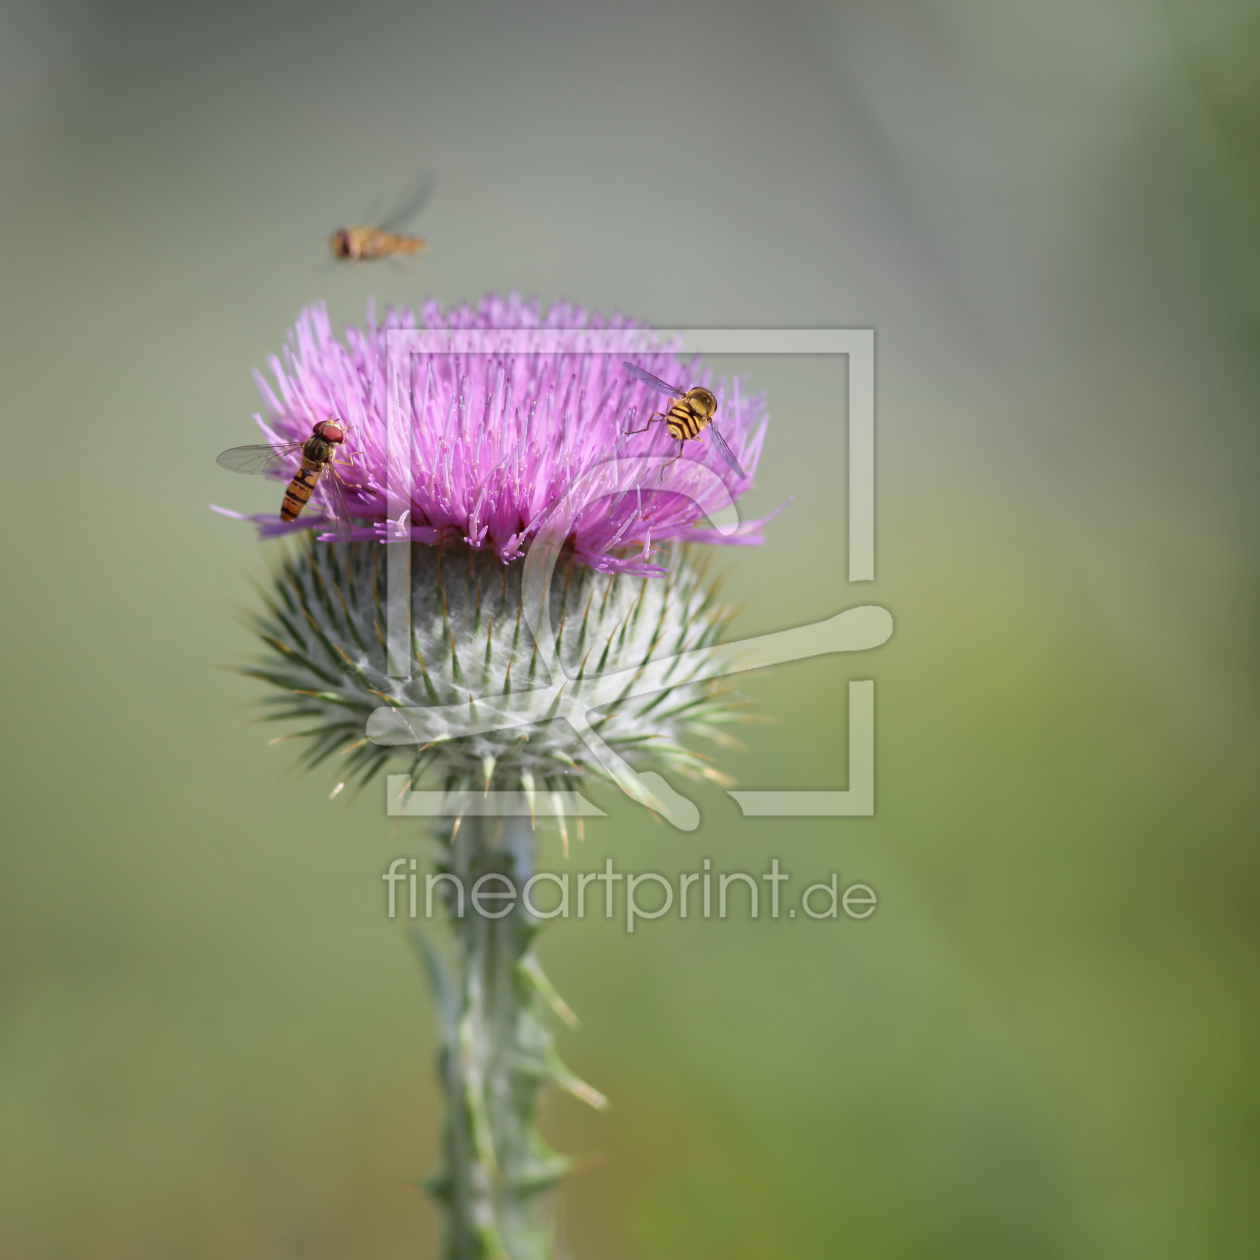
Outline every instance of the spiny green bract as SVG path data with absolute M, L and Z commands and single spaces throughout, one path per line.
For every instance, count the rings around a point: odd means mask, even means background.
M 561 790 L 584 772 L 605 772 L 564 720 L 441 741 L 423 749 L 380 747 L 364 738 L 368 716 L 383 705 L 420 707 L 459 704 L 547 685 L 549 680 L 521 611 L 522 561 L 505 567 L 492 553 L 463 546 L 411 544 L 413 674 L 406 680 L 385 673 L 385 548 L 373 542 L 338 544 L 308 541 L 280 565 L 266 599 L 267 613 L 251 620 L 272 653 L 261 665 L 243 671 L 273 684 L 285 694 L 268 697 L 269 719 L 302 719 L 304 726 L 286 738 L 307 737 L 302 759 L 312 767 L 339 753 L 345 756 L 339 778 L 365 783 L 402 752 L 408 759 L 413 784 L 435 779 L 449 790 L 490 787 Z M 551 616 L 559 656 L 570 680 L 630 669 L 716 642 L 730 617 L 686 549 L 680 548 L 665 578 L 602 574 L 562 557 L 550 582 Z M 693 777 L 730 782 L 680 740 L 698 734 L 726 747 L 737 744 L 720 728 L 742 718 L 730 689 L 681 676 L 662 692 L 623 699 L 593 720 L 594 730 L 628 762 L 642 766 L 650 761 Z

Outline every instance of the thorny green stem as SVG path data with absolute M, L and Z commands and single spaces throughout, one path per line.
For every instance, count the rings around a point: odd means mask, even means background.
M 536 1129 L 534 1115 L 539 1090 L 549 1079 L 599 1108 L 607 1104 L 601 1096 L 566 1070 L 556 1054 L 544 1011 L 548 1002 L 565 1019 L 573 1018 L 543 974 L 530 948 L 541 924 L 520 904 L 519 893 L 533 870 L 535 839 L 529 820 L 465 817 L 446 853 L 440 869 L 458 878 L 465 897 L 461 918 L 457 888 L 449 879 L 437 883 L 452 928 L 453 950 L 446 958 L 418 928 L 414 935 L 434 987 L 440 1020 L 439 1078 L 445 1101 L 439 1170 L 426 1184 L 442 1216 L 442 1260 L 550 1260 L 554 1231 L 544 1199 L 572 1161 L 551 1151 Z M 515 903 L 483 896 L 482 903 L 491 913 L 512 907 L 497 920 L 475 910 L 467 898 L 476 881 L 491 873 L 508 877 L 519 896 Z M 502 880 L 488 880 L 482 892 L 506 892 Z

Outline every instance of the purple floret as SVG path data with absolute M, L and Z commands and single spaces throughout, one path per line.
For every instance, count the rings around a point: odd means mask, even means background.
M 493 548 L 505 564 L 520 557 L 554 504 L 581 474 L 615 456 L 673 455 L 678 449 L 661 422 L 634 436 L 624 433 L 670 403 L 623 370 L 625 356 L 669 383 L 710 388 L 719 401 L 715 422 L 746 474 L 742 479 L 726 466 L 705 434 L 684 444 L 683 459 L 700 462 L 721 478 L 733 499 L 751 487 L 765 433 L 764 397 L 741 394 L 738 381 L 713 383 L 711 372 L 661 349 L 630 355 L 577 352 L 619 342 L 611 333 L 641 327 L 617 316 L 609 320 L 561 303 L 541 314 L 538 304 L 489 295 L 474 308 L 464 304 L 444 312 L 434 300 L 423 305 L 419 326 L 411 310 L 388 310 L 379 324 L 370 305 L 365 329 L 347 327 L 340 339 L 333 335 L 323 303 L 303 310 L 281 357 L 269 360 L 275 384 L 257 376 L 268 417 L 256 417 L 269 443 L 307 439 L 316 423 L 335 415 L 350 427 L 343 451 L 354 466 L 339 470 L 356 540 L 408 537 L 426 543 L 458 538 L 475 548 Z M 662 571 L 649 560 L 652 544 L 674 539 L 756 545 L 764 521 L 744 522 L 730 535 L 704 527 L 705 501 L 646 486 L 633 492 L 593 499 L 577 512 L 569 537 L 576 559 L 599 571 L 647 574 Z M 486 353 L 413 355 L 409 415 L 413 448 L 403 522 L 387 522 L 386 461 L 387 329 L 487 329 Z M 554 354 L 495 353 L 492 329 L 557 329 Z M 287 526 L 275 516 L 254 517 L 264 538 L 328 523 L 313 510 Z

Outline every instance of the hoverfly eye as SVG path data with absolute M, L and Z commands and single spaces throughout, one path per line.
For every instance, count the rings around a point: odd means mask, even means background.
M 344 441 L 344 434 L 340 427 L 329 422 L 323 422 L 321 436 L 327 441 L 334 443 L 340 443 Z
M 338 235 L 337 242 L 336 251 L 339 257 L 347 259 L 350 255 L 350 243 L 348 234 L 343 232 Z

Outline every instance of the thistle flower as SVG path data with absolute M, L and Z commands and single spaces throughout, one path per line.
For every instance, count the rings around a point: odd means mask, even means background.
M 541 687 L 558 662 L 576 689 L 588 678 L 644 667 L 649 662 L 714 643 L 727 621 L 689 547 L 678 550 L 668 571 L 658 562 L 662 540 L 760 543 L 759 521 L 721 533 L 702 524 L 719 490 L 735 495 L 751 484 L 765 431 L 764 403 L 661 350 L 635 357 L 663 379 L 712 386 L 725 436 L 747 473 L 741 481 L 701 442 L 688 442 L 669 479 L 643 478 L 631 491 L 582 499 L 568 508 L 564 556 L 550 591 L 550 622 L 556 642 L 541 653 L 522 617 L 520 558 L 571 487 L 618 456 L 674 454 L 664 424 L 627 436 L 635 418 L 661 401 L 621 368 L 619 356 L 591 352 L 634 326 L 561 305 L 540 316 L 538 307 L 488 296 L 477 308 L 423 308 L 427 327 L 485 330 L 488 345 L 499 328 L 553 328 L 561 345 L 553 354 L 416 355 L 409 411 L 412 453 L 402 525 L 387 519 L 386 330 L 416 326 L 409 312 L 390 312 L 383 323 L 333 337 L 322 305 L 302 313 L 283 359 L 272 359 L 275 389 L 259 378 L 269 417 L 258 422 L 273 442 L 296 441 L 331 414 L 348 425 L 346 494 L 358 541 L 339 547 L 311 540 L 284 563 L 257 628 L 274 657 L 250 672 L 282 689 L 270 702 L 275 719 L 302 719 L 303 757 L 312 766 L 342 752 L 343 782 L 366 782 L 386 766 L 396 749 L 364 739 L 369 717 L 380 707 L 441 709 Z M 555 721 L 461 738 L 458 725 L 416 738 L 410 769 L 414 784 L 430 769 L 449 790 L 497 787 L 559 791 L 584 772 L 616 778 L 567 723 Z M 720 684 L 692 681 L 683 670 L 662 693 L 624 697 L 594 725 L 601 740 L 631 766 L 654 761 L 692 777 L 725 780 L 683 737 L 698 734 L 723 745 L 736 713 Z M 409 677 L 391 677 L 384 638 L 386 587 L 381 540 L 412 539 Z M 256 518 L 265 537 L 323 525 L 315 511 L 287 525 L 272 516 Z
M 651 343 L 632 355 L 638 365 L 667 382 L 713 390 L 721 432 L 745 473 L 738 477 L 703 440 L 690 442 L 679 460 L 663 423 L 630 435 L 664 401 L 620 367 L 629 322 L 487 296 L 476 308 L 422 308 L 425 328 L 474 333 L 461 353 L 414 354 L 402 403 L 409 455 L 389 449 L 389 330 L 417 327 L 409 311 L 333 337 L 322 305 L 303 312 L 282 358 L 271 360 L 274 386 L 259 378 L 268 418 L 257 421 L 273 444 L 306 439 L 316 424 L 334 416 L 347 428 L 345 494 L 355 525 L 348 543 L 311 536 L 281 563 L 256 624 L 270 657 L 247 672 L 276 686 L 270 717 L 297 720 L 310 766 L 340 754 L 343 781 L 367 782 L 407 743 L 412 785 L 428 776 L 449 789 L 522 789 L 530 801 L 593 772 L 623 785 L 648 760 L 687 775 L 725 780 L 686 740 L 696 735 L 730 745 L 725 727 L 739 716 L 731 694 L 682 655 L 716 643 L 728 619 L 689 542 L 760 543 L 760 521 L 719 531 L 715 520 L 752 482 L 765 432 L 764 403 Z M 481 919 L 452 910 L 450 948 L 418 941 L 437 994 L 441 1039 L 438 1069 L 447 1098 L 441 1170 L 427 1185 L 442 1214 L 445 1260 L 546 1260 L 551 1246 L 541 1198 L 568 1166 L 538 1135 L 532 1116 L 539 1086 L 549 1080 L 600 1107 L 603 1097 L 568 1072 L 556 1055 L 545 1020 L 547 1006 L 571 1019 L 530 951 L 539 921 L 518 903 L 505 918 Z M 495 830 L 490 819 L 475 817 L 444 831 L 443 869 L 466 881 L 494 872 L 522 887 L 533 871 L 534 835 L 527 818 Z M 254 518 L 267 537 L 327 524 L 315 505 L 288 526 L 271 516 Z M 517 329 L 550 329 L 546 353 L 517 354 L 502 334 Z M 496 727 L 463 720 L 480 712 L 518 718 L 537 695 L 555 695 L 557 704 Z M 410 563 L 406 590 L 388 590 L 389 559 L 401 540 Z M 591 697 L 591 713 L 558 721 L 560 694 Z M 393 630 L 401 597 L 405 664 L 400 670 Z M 534 582 L 540 554 L 548 577 L 539 598 Z M 410 735 L 417 711 L 426 734 Z

